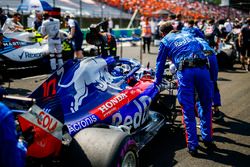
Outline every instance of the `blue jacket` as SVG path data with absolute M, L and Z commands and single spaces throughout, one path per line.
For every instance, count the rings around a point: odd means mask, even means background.
M 210 51 L 212 55 L 213 54 L 216 54 L 215 50 L 209 46 L 209 43 L 205 40 L 201 38 L 196 38 L 202 45 L 204 51 Z
M 160 44 L 158 56 L 156 62 L 156 82 L 157 84 L 161 83 L 162 79 L 162 75 L 164 71 L 166 59 L 168 59 L 172 61 L 178 69 L 178 67 L 180 62 L 187 59 L 200 58 L 204 59 L 206 58 L 203 52 L 203 48 L 201 44 L 190 34 L 186 32 L 181 32 L 177 31 L 179 32 L 172 32 L 167 35 L 162 39 Z
M 18 142 L 18 138 L 16 130 L 16 128 L 14 120 L 14 116 L 11 110 L 2 103 L 0 101 L 0 166 L 3 167 L 24 167 L 25 165 L 26 148 L 25 146 L 24 148 L 22 143 Z

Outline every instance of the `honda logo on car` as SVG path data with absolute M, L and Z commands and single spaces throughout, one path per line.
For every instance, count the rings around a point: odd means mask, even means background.
M 116 111 L 116 107 L 115 106 L 119 103 L 126 98 L 127 98 L 127 95 L 125 93 L 121 93 L 110 100 L 106 102 L 101 106 L 98 108 L 102 113 L 104 116 L 105 117 L 110 114 L 110 112 L 114 111 L 115 109 Z

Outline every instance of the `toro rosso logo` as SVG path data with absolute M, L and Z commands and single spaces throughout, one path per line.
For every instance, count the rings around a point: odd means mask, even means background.
M 79 66 L 74 72 L 72 79 L 67 83 L 62 83 L 62 81 L 64 74 L 64 68 L 62 68 L 57 71 L 57 75 L 61 75 L 58 85 L 59 86 L 63 88 L 69 88 L 72 84 L 76 92 L 77 93 L 74 95 L 74 99 L 71 103 L 70 109 L 72 113 L 76 112 L 82 104 L 84 98 L 88 96 L 88 86 L 90 85 L 94 85 L 98 90 L 102 91 L 106 91 L 108 87 L 107 82 L 112 82 L 110 77 L 106 76 L 107 71 L 106 67 L 106 63 L 104 59 L 97 59 L 89 58 L 80 62 Z

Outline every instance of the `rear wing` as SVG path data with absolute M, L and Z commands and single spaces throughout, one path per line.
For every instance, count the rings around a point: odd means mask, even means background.
M 35 104 L 37 99 L 27 97 L 23 97 L 7 95 L 3 95 L 3 103 L 13 110 L 14 113 L 17 113 L 18 122 L 22 132 L 24 132 L 31 127 L 33 127 L 34 135 L 34 140 L 32 144 L 28 147 L 27 154 L 29 156 L 37 158 L 43 158 L 51 156 L 58 156 L 61 150 L 62 140 L 62 135 L 63 123 L 50 114 L 44 111 L 39 106 Z

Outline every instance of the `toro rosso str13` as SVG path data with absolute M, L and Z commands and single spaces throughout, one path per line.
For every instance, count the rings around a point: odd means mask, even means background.
M 60 68 L 55 72 L 40 86 L 28 97 L 35 102 L 29 110 L 18 115 L 18 121 L 22 132 L 31 127 L 35 130 L 34 141 L 28 148 L 27 155 L 29 157 L 41 159 L 51 157 L 62 157 L 63 164 L 71 164 L 74 162 L 81 166 L 109 167 L 112 166 L 138 166 L 138 151 L 154 137 L 165 122 L 165 117 L 160 113 L 151 110 L 151 104 L 156 102 L 160 91 L 159 86 L 153 82 L 153 73 L 145 68 L 141 67 L 140 63 L 133 59 L 120 58 L 118 61 L 111 57 L 104 59 L 100 57 L 91 57 L 78 61 L 69 60 Z

